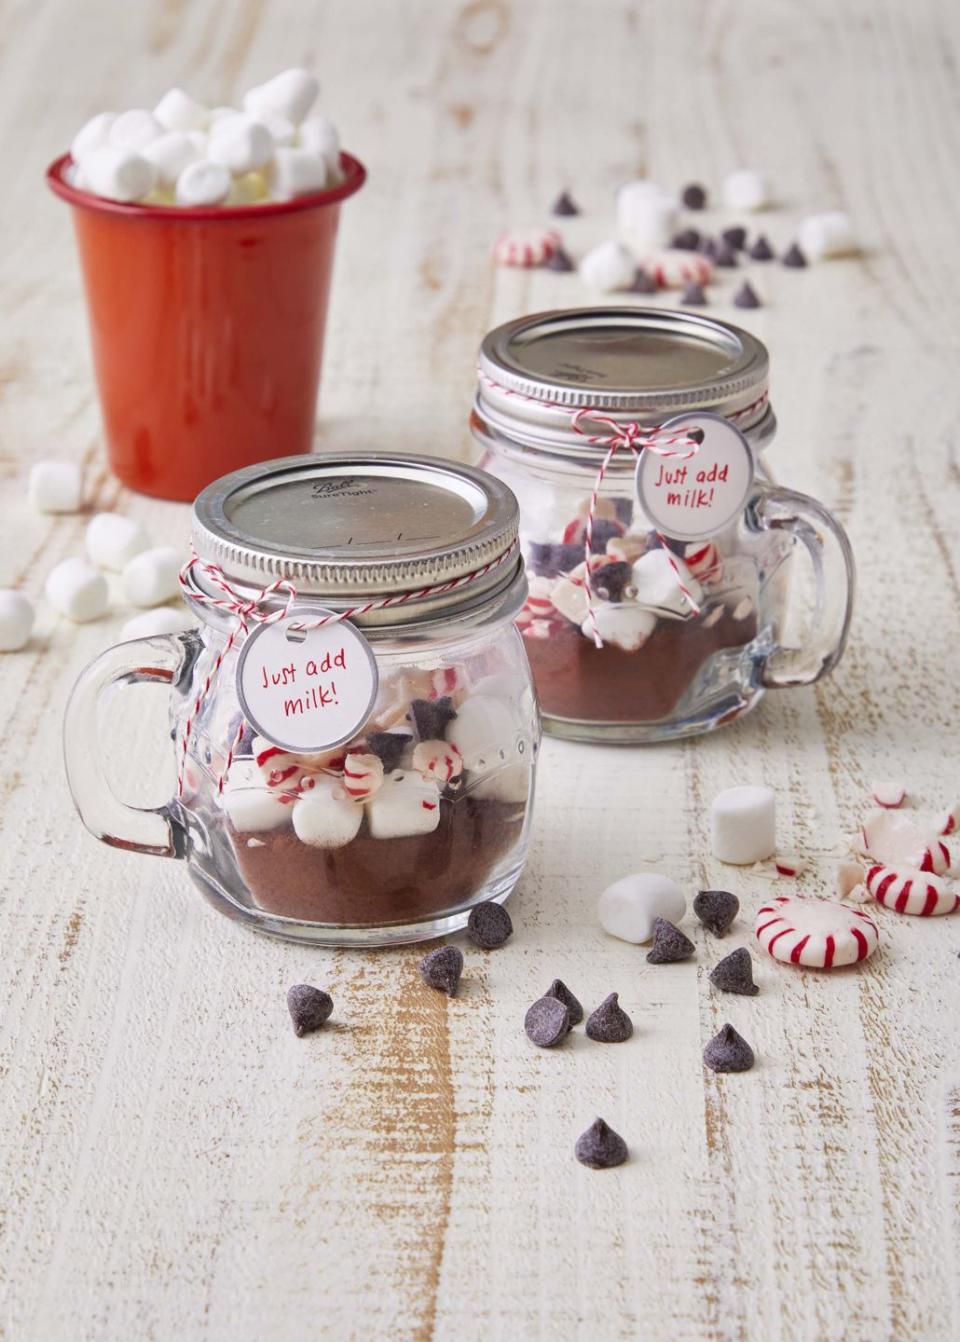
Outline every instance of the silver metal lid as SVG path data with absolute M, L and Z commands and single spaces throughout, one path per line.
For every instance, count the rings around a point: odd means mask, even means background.
M 652 425 L 683 412 L 703 409 L 734 419 L 746 434 L 773 420 L 767 400 L 768 356 L 765 346 L 747 331 L 714 318 L 681 311 L 613 306 L 548 312 L 522 317 L 492 330 L 481 343 L 475 413 L 490 429 L 517 443 L 574 456 L 595 457 L 598 450 L 571 426 L 573 413 L 588 406 L 614 419 Z
M 200 559 L 219 568 L 232 587 L 250 594 L 278 579 L 287 579 L 303 595 L 332 610 L 450 582 L 495 563 L 487 574 L 459 588 L 358 617 L 355 623 L 398 625 L 472 609 L 499 600 L 523 575 L 517 543 L 518 505 L 510 489 L 487 473 L 462 464 L 431 457 L 377 452 L 352 455 L 302 455 L 261 463 L 224 476 L 207 487 L 194 502 L 192 542 Z M 217 592 L 200 571 L 195 581 L 210 595 Z

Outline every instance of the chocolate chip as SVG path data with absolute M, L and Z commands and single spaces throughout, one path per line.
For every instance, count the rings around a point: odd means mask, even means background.
M 707 299 L 702 285 L 695 282 L 687 285 L 681 297 L 681 304 L 685 306 L 703 306 L 707 304 Z
M 588 1037 L 597 1042 L 624 1042 L 634 1033 L 632 1023 L 626 1012 L 618 1005 L 618 993 L 611 993 L 588 1017 L 585 1028 Z
M 554 979 L 544 996 L 555 998 L 568 1008 L 571 1027 L 580 1023 L 584 1018 L 584 1011 L 582 1005 L 561 980 Z
M 753 260 L 760 261 L 765 261 L 773 259 L 774 253 L 768 241 L 765 236 L 761 234 L 749 249 L 749 255 Z
M 722 991 L 743 995 L 755 996 L 759 990 L 753 980 L 752 971 L 752 960 L 747 947 L 740 947 L 726 956 L 714 967 L 709 976 L 711 983 Z
M 742 226 L 732 226 L 722 231 L 721 236 L 726 243 L 736 250 L 742 250 L 745 246 L 747 234 L 746 228 Z
M 746 1071 L 753 1067 L 755 1060 L 754 1052 L 740 1034 L 729 1024 L 725 1024 L 704 1049 L 703 1058 L 704 1064 L 716 1072 L 725 1073 Z
M 576 269 L 575 264 L 569 255 L 563 247 L 558 247 L 548 258 L 545 265 L 548 270 L 560 273 L 569 273 Z
M 559 1044 L 569 1032 L 571 1024 L 569 1011 L 565 1004 L 556 997 L 544 996 L 532 1004 L 527 1010 L 524 1020 L 524 1030 L 530 1040 L 539 1047 L 548 1048 Z
M 619 602 L 623 600 L 625 590 L 631 585 L 632 575 L 632 565 L 625 562 L 614 562 L 603 566 L 592 577 L 592 586 L 597 595 L 603 599 L 614 602 Z
M 509 938 L 513 931 L 512 921 L 508 912 L 502 905 L 493 901 L 484 901 L 471 908 L 467 925 L 467 935 L 472 942 L 479 947 L 487 950 L 501 947 Z
M 722 268 L 735 268 L 738 264 L 738 260 L 737 251 L 728 242 L 721 242 L 721 244 L 717 247 L 713 257 L 715 265 Z
M 602 1169 L 615 1167 L 625 1162 L 628 1156 L 628 1149 L 622 1137 L 609 1127 L 603 1119 L 597 1118 L 591 1125 L 578 1139 L 575 1146 L 575 1155 L 579 1162 L 593 1169 Z
M 322 990 L 307 984 L 296 984 L 289 989 L 287 995 L 287 1004 L 295 1032 L 298 1037 L 318 1029 L 327 1021 L 333 1009 L 333 1001 L 329 994 Z
M 555 216 L 564 217 L 575 216 L 581 214 L 579 209 L 568 192 L 565 189 L 556 199 L 551 209 L 551 214 Z
M 783 255 L 782 260 L 783 265 L 789 268 L 805 268 L 807 265 L 807 260 L 805 255 L 802 250 L 795 241 Z
M 693 911 L 704 927 L 718 937 L 722 937 L 729 929 L 737 915 L 740 907 L 738 898 L 730 892 L 719 890 L 701 890 L 695 897 L 693 903 Z
M 591 553 L 601 554 L 605 552 L 608 541 L 623 534 L 623 529 L 619 522 L 606 518 L 594 519 L 592 535 Z M 581 560 L 583 555 L 581 551 Z
M 701 236 L 698 230 L 690 228 L 681 231 L 674 236 L 670 244 L 672 248 L 682 250 L 688 250 L 693 251 L 697 249 L 701 240 Z
M 653 941 L 651 950 L 647 953 L 646 960 L 652 964 L 661 964 L 677 962 L 690 958 L 696 952 L 693 944 L 673 923 L 659 917 L 654 920 Z
M 435 700 L 413 699 L 406 717 L 412 722 L 420 741 L 444 740 L 447 725 L 458 716 L 453 708 L 450 696 L 441 696 Z
M 755 309 L 761 307 L 761 301 L 751 285 L 748 281 L 744 281 L 736 293 L 733 299 L 734 306 L 744 309 Z
M 583 546 L 568 544 L 544 542 L 531 542 L 528 549 L 527 562 L 528 569 L 538 576 L 553 577 L 569 572 L 583 560 L 584 554 Z
M 684 187 L 681 196 L 682 203 L 687 208 L 693 210 L 701 210 L 705 208 L 707 201 L 707 194 L 705 188 L 697 183 L 692 183 Z
M 412 736 L 405 733 L 383 732 L 373 732 L 366 738 L 369 751 L 377 756 L 383 764 L 385 774 L 389 774 L 398 768 L 404 751 L 412 741 Z
M 464 962 L 462 952 L 454 946 L 446 945 L 429 952 L 420 962 L 418 968 L 424 983 L 431 987 L 444 992 L 452 998 L 456 996 Z
M 648 295 L 656 293 L 658 289 L 657 281 L 651 276 L 641 267 L 636 270 L 633 281 L 627 292 Z

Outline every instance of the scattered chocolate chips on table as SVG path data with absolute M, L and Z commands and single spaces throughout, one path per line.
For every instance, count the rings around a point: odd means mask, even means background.
M 704 1048 L 703 1059 L 706 1066 L 718 1073 L 742 1072 L 751 1069 L 756 1061 L 753 1050 L 738 1032 L 729 1024 L 725 1024 Z
M 503 946 L 513 932 L 512 921 L 508 912 L 502 905 L 493 901 L 484 901 L 472 907 L 469 915 L 466 932 L 471 942 L 482 949 L 490 950 Z
M 761 234 L 749 249 L 749 255 L 751 259 L 758 261 L 766 261 L 774 258 L 774 253 L 766 237 Z
M 782 256 L 782 264 L 789 268 L 805 268 L 807 265 L 807 260 L 805 255 L 797 243 L 795 241 Z
M 716 266 L 722 268 L 734 268 L 738 266 L 737 250 L 727 242 L 723 241 L 716 248 L 712 258 Z
M 532 1004 L 527 1010 L 524 1020 L 524 1029 L 527 1036 L 537 1047 L 548 1048 L 561 1043 L 568 1033 L 571 1027 L 570 1013 L 566 1005 L 556 997 L 544 996 Z
M 714 986 L 723 991 L 741 995 L 755 996 L 759 990 L 753 979 L 752 968 L 752 959 L 747 947 L 740 947 L 719 961 L 709 975 L 710 981 Z
M 677 962 L 690 958 L 695 952 L 694 944 L 674 924 L 658 916 L 654 922 L 653 942 L 651 950 L 647 953 L 646 960 L 652 964 L 663 964 Z
M 569 1011 L 570 1026 L 573 1027 L 584 1020 L 584 1009 L 579 1001 L 561 980 L 554 979 L 544 996 L 555 998 L 565 1005 Z
M 762 306 L 760 299 L 749 282 L 745 280 L 738 290 L 733 299 L 734 306 L 744 309 L 756 309 Z
M 707 299 L 702 285 L 696 282 L 692 282 L 686 286 L 681 297 L 681 304 L 685 306 L 703 306 L 707 305 Z
M 324 991 L 308 984 L 296 984 L 289 989 L 287 995 L 287 1004 L 295 1033 L 299 1037 L 318 1029 L 326 1022 L 333 1010 L 333 1001 L 330 995 Z
M 456 996 L 464 964 L 462 952 L 456 947 L 447 945 L 435 949 L 427 954 L 420 962 L 418 968 L 424 983 L 433 988 L 446 993 L 451 998 Z
M 690 183 L 683 189 L 681 197 L 682 203 L 686 208 L 693 210 L 701 210 L 705 208 L 707 203 L 707 194 L 705 188 L 698 183 Z
M 580 211 L 568 191 L 564 190 L 556 199 L 551 209 L 551 214 L 560 217 L 567 217 L 579 215 Z
M 651 277 L 642 267 L 637 269 L 632 283 L 627 292 L 648 295 L 658 292 L 658 285 L 655 279 Z
M 450 696 L 446 695 L 434 700 L 414 699 L 411 703 L 408 715 L 416 730 L 419 740 L 424 741 L 444 740 L 447 725 L 457 717 Z
M 587 1036 L 597 1042 L 622 1042 L 630 1038 L 633 1032 L 632 1022 L 626 1012 L 619 1006 L 617 993 L 612 993 L 600 1004 L 588 1018 L 585 1026 Z
M 740 909 L 739 899 L 731 893 L 723 890 L 701 890 L 695 897 L 693 903 L 693 912 L 706 929 L 718 937 L 724 936 L 734 921 Z
M 670 245 L 673 249 L 695 251 L 699 247 L 701 240 L 701 235 L 697 229 L 689 228 L 675 234 Z
M 736 251 L 743 250 L 746 243 L 747 229 L 742 226 L 732 226 L 722 231 L 721 236 L 723 240 Z
M 565 249 L 561 245 L 547 260 L 545 264 L 545 268 L 551 271 L 559 273 L 568 273 L 574 271 L 576 268 L 575 264 Z
M 593 1169 L 603 1169 L 617 1166 L 625 1162 L 628 1156 L 628 1148 L 623 1138 L 607 1125 L 605 1121 L 598 1117 L 594 1122 L 578 1139 L 575 1146 L 575 1155 L 579 1162 Z
M 389 774 L 398 768 L 405 749 L 414 740 L 410 734 L 384 731 L 371 733 L 367 738 L 367 744 L 368 750 L 379 758 L 383 765 L 385 774 Z

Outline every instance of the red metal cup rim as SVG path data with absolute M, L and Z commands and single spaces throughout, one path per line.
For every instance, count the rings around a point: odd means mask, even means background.
M 344 177 L 338 185 L 330 189 L 282 201 L 269 202 L 264 204 L 193 207 L 151 205 L 115 201 L 72 186 L 64 177 L 65 170 L 73 161 L 70 153 L 55 158 L 45 173 L 48 186 L 55 194 L 73 206 L 121 216 L 156 220 L 201 221 L 251 219 L 323 207 L 344 200 L 360 189 L 366 179 L 366 170 L 363 164 L 351 155 L 341 152 L 340 164 Z

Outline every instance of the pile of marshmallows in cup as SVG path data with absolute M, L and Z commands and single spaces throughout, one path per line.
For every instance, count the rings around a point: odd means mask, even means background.
M 144 109 L 100 113 L 87 122 L 72 141 L 68 179 L 75 187 L 112 200 L 167 206 L 196 207 L 257 204 L 293 198 L 330 188 L 340 181 L 340 151 L 338 133 L 328 117 L 311 112 L 318 94 L 318 80 L 306 70 L 294 67 L 249 90 L 243 97 L 243 112 L 229 107 L 207 108 L 178 87 L 167 92 L 152 111 Z

